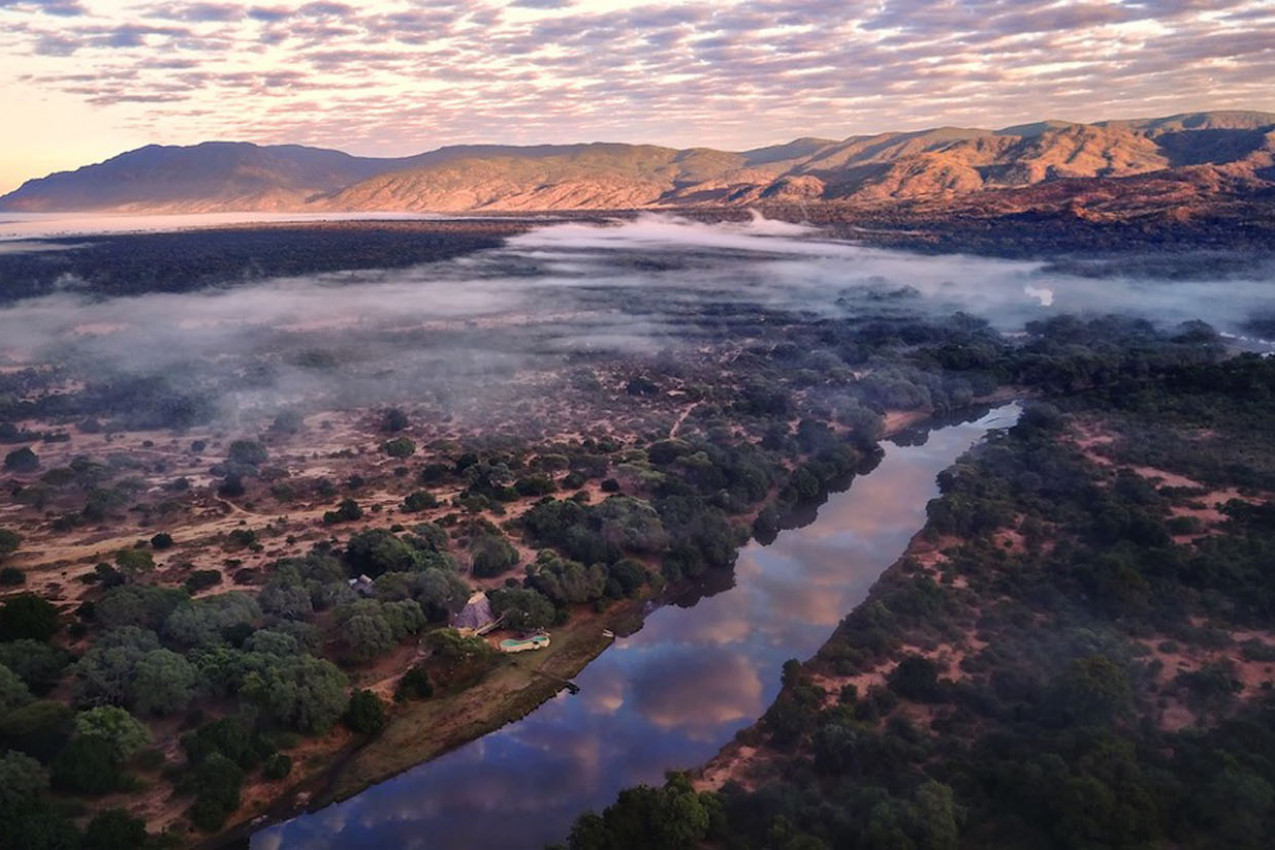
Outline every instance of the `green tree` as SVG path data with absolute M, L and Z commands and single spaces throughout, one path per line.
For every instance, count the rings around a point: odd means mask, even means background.
M 144 821 L 131 815 L 123 808 L 112 808 L 99 813 L 88 823 L 84 837 L 83 850 L 138 850 L 146 844 L 148 837 Z
M 147 653 L 141 658 L 134 669 L 130 689 L 131 703 L 137 712 L 164 715 L 185 709 L 193 697 L 197 676 L 195 668 L 181 655 L 166 649 L 157 649 Z
M 0 805 L 7 805 L 39 795 L 49 787 L 49 777 L 47 772 L 37 760 L 21 752 L 7 751 L 0 758 Z
M 243 695 L 264 709 L 271 718 L 285 726 L 306 733 L 322 733 L 329 729 L 344 713 L 348 704 L 347 679 L 341 671 L 328 661 L 306 655 L 285 660 L 262 671 L 248 674 L 243 684 Z
M 504 624 L 513 629 L 525 631 L 549 627 L 554 621 L 556 613 L 551 602 L 540 593 L 532 589 L 516 588 L 500 588 L 488 593 L 493 613 L 498 618 L 503 617 Z
M 196 800 L 188 814 L 197 828 L 210 833 L 220 829 L 227 817 L 239 807 L 244 773 L 238 765 L 219 753 L 213 753 L 196 768 L 190 784 L 196 793 Z
M 27 638 L 0 644 L 0 664 L 10 669 L 21 677 L 33 694 L 41 697 L 54 687 L 61 678 L 70 660 L 70 655 L 65 651 L 45 643 Z
M 0 561 L 20 548 L 23 539 L 17 533 L 7 529 L 0 528 Z
M 516 566 L 519 560 L 518 552 L 505 538 L 483 533 L 475 537 L 470 544 L 471 563 L 473 574 L 478 577 L 490 577 L 499 575 Z
M 11 641 L 23 639 L 46 641 L 54 635 L 60 627 L 58 611 L 53 604 L 35 594 L 24 593 L 8 598 L 0 607 L 0 641 Z
M 5 666 L 0 666 L 0 716 L 31 703 L 33 698 L 25 682 L 15 673 Z
M 266 447 L 256 440 L 241 439 L 232 442 L 228 448 L 227 459 L 234 463 L 249 466 L 259 466 L 267 461 L 268 455 Z
M 0 717 L 0 744 L 8 748 L 21 751 L 44 762 L 49 762 L 63 747 L 71 734 L 73 713 L 67 706 L 52 700 L 38 700 Z
M 152 741 L 149 730 L 126 710 L 115 706 L 102 706 L 77 714 L 74 723 L 74 728 L 77 735 L 101 738 L 111 743 L 119 760 L 126 761 Z
M 150 552 L 135 548 L 124 548 L 117 551 L 114 558 L 117 567 L 127 575 L 133 576 L 152 572 L 155 568 L 154 559 Z
M 380 731 L 385 725 L 387 721 L 385 706 L 381 699 L 372 691 L 364 689 L 357 689 L 351 694 L 348 707 L 342 719 L 345 725 L 355 732 L 366 734 L 372 734 Z
M 101 795 L 117 790 L 120 786 L 123 778 L 120 769 L 120 762 L 112 743 L 99 737 L 73 737 L 61 754 L 54 760 L 52 774 L 53 785 L 60 790 L 91 795 Z

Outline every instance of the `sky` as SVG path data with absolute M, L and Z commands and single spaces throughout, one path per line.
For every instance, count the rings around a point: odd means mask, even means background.
M 0 193 L 29 178 L 94 162 L 148 143 L 189 144 L 210 139 L 329 146 L 361 155 L 400 156 L 457 143 L 557 143 L 602 140 L 743 150 L 807 135 L 839 139 L 856 134 L 947 125 L 997 127 L 1049 118 L 1078 121 L 1157 116 L 1207 109 L 1275 110 L 1275 0 L 1131 0 L 1127 2 L 1042 2 L 1035 0 L 716 0 L 693 2 L 589 0 L 389 0 L 385 2 L 149 2 L 145 0 L 0 0 Z

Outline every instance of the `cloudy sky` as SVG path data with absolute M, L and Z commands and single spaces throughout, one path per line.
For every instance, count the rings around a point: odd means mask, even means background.
M 34 176 L 99 160 L 149 142 L 177 144 L 213 139 L 316 144 L 368 155 L 404 155 L 458 142 L 524 143 L 611 140 L 742 149 L 808 135 L 842 138 L 858 133 L 949 124 L 996 127 L 1044 118 L 1092 120 L 1225 108 L 1275 109 L 1275 0 L 1131 0 L 1127 2 L 1039 2 L 1035 0 L 768 0 L 693 2 L 589 0 L 390 0 L 386 2 L 148 2 L 144 0 L 0 0 L 0 96 L 6 127 L 0 135 L 0 192 Z

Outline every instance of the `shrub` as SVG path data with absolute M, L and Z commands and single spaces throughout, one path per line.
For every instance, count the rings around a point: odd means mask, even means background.
M 196 570 L 187 578 L 183 585 L 188 593 L 195 594 L 201 591 L 220 584 L 223 580 L 221 573 L 217 570 Z
M 386 441 L 381 446 L 381 451 L 387 455 L 394 458 L 404 458 L 409 457 L 415 453 L 417 448 L 415 442 L 409 438 L 405 437 L 399 437 Z
M 263 777 L 269 781 L 277 781 L 289 776 L 293 766 L 293 760 L 288 755 L 281 753 L 276 753 L 265 761 L 262 773 Z
M 407 671 L 400 680 L 396 689 L 395 697 L 396 701 L 427 699 L 433 696 L 433 687 L 426 669 L 420 664 Z
M 23 571 L 15 567 L 8 567 L 0 568 L 0 585 L 5 586 L 18 586 L 24 584 L 26 580 L 26 576 Z

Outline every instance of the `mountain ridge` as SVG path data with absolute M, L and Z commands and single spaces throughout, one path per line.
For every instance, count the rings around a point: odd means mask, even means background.
M 850 136 L 840 140 L 806 137 L 742 152 L 606 142 L 524 146 L 485 144 L 448 146 L 411 156 L 391 158 L 362 157 L 324 148 L 215 141 L 189 146 L 148 145 L 94 164 L 33 179 L 0 199 L 0 211 L 21 212 L 439 212 L 490 212 L 621 209 L 823 203 L 853 206 L 930 203 L 1005 190 L 1023 190 L 1060 180 L 1110 181 L 1158 173 L 1195 182 L 1201 193 L 1263 191 L 1275 184 L 1275 113 L 1218 111 L 1081 124 L 1050 119 L 993 130 L 956 127 Z

